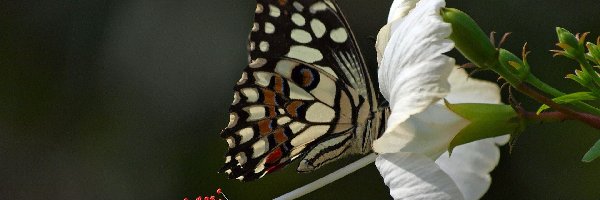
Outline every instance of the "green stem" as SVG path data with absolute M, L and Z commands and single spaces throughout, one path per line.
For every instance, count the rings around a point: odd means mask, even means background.
M 554 97 L 559 97 L 564 95 L 566 94 L 562 92 L 549 85 L 542 81 L 532 74 L 529 74 L 525 81 L 543 92 L 551 95 Z M 594 107 L 586 103 L 580 101 L 572 102 L 572 104 L 577 108 L 585 112 L 588 112 L 600 116 L 600 109 Z
M 529 74 L 525 81 L 540 90 L 555 97 L 557 97 L 565 95 L 566 94 L 562 92 L 549 85 L 542 81 L 538 78 L 532 74 Z
M 556 110 L 584 123 L 588 124 L 588 125 L 597 129 L 600 129 L 600 117 L 586 113 L 582 113 L 574 111 L 561 105 L 554 102 L 550 99 L 539 93 L 532 88 L 525 84 L 520 84 L 518 85 L 514 85 L 512 86 L 522 93 L 525 94 L 539 102 L 543 103 Z
M 507 69 L 498 64 L 489 68 L 494 71 L 502 77 L 516 89 L 520 92 L 526 95 L 539 102 L 547 105 L 551 108 L 565 114 L 572 118 L 587 124 L 592 127 L 600 130 L 600 116 L 597 116 L 586 113 L 582 113 L 574 111 L 555 102 L 540 93 L 522 82 L 517 76 L 512 73 Z
M 489 66 L 489 69 L 493 70 L 495 72 L 503 78 L 509 83 L 514 86 L 516 85 L 520 85 L 522 82 L 520 78 L 509 70 L 498 63 L 497 63 L 493 66 Z
M 560 122 L 568 120 L 572 120 L 575 119 L 561 112 L 553 111 L 555 112 L 546 112 L 538 114 L 534 112 L 525 112 L 521 113 L 521 116 L 526 120 L 531 123 L 547 123 Z

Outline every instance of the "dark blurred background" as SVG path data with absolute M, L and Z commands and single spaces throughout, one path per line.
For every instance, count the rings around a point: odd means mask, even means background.
M 219 1 L 193 0 L 165 1 L 125 0 L 89 0 L 15 1 L 1 0 L 0 5 L 0 199 L 182 199 L 186 197 L 213 195 L 219 186 L 232 199 L 266 199 L 275 197 L 321 177 L 356 158 L 347 159 L 309 174 L 296 174 L 294 165 L 253 183 L 241 183 L 216 173 L 223 161 L 226 143 L 217 135 L 229 120 L 227 110 L 232 98 L 232 88 L 247 62 L 246 43 L 255 5 L 254 1 L 223 0 Z M 530 126 L 518 141 L 511 154 L 503 146 L 501 164 L 492 172 L 493 184 L 484 199 L 600 199 L 600 161 L 584 164 L 579 160 L 600 136 L 598 131 L 577 122 L 560 123 Z M 514 32 L 504 47 L 518 53 L 525 41 L 533 52 L 529 58 L 535 74 L 565 91 L 575 91 L 576 85 L 562 78 L 573 71 L 576 64 L 563 58 L 553 59 L 549 50 L 555 48 L 554 26 L 561 26 L 576 32 L 592 31 L 592 39 L 600 34 L 600 3 L 593 1 L 538 0 L 522 1 L 489 0 L 448 0 L 449 7 L 456 7 L 472 15 L 486 31 Z M 369 65 L 376 68 L 373 38 L 385 22 L 391 0 L 339 0 L 356 34 Z M 373 164 L 309 195 L 304 199 L 389 199 L 388 190 Z M 537 104 L 520 97 L 529 109 L 535 109 Z M 476 76 L 495 80 L 493 74 L 483 72 Z

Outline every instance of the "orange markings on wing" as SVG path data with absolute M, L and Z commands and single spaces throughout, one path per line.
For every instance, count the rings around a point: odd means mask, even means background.
M 298 115 L 297 111 L 299 107 L 303 105 L 304 103 L 300 101 L 294 101 L 290 103 L 286 106 L 286 112 L 292 117 L 297 117 Z
M 276 105 L 276 96 L 274 92 L 270 90 L 262 89 L 262 92 L 264 96 L 264 103 L 267 105 Z
M 284 94 L 284 81 L 282 77 L 276 76 L 274 78 L 274 87 L 273 87 L 275 91 L 276 92 L 280 94 Z
M 287 0 L 278 0 L 278 2 L 280 6 L 284 6 L 287 2 Z
M 262 120 L 257 123 L 258 125 L 260 135 L 264 137 L 265 136 L 272 132 L 271 121 L 272 120 L 267 119 L 263 119 L 265 120 Z
M 312 83 L 314 78 L 312 73 L 309 70 L 303 69 L 301 73 L 302 73 L 302 83 L 301 83 L 303 87 L 307 87 Z
M 275 131 L 274 136 L 276 143 L 278 144 L 285 143 L 283 142 L 287 141 L 288 137 L 284 134 L 284 129 L 277 129 L 279 130 Z
M 277 115 L 276 109 L 275 106 L 268 106 L 268 114 L 269 116 L 267 117 L 271 118 L 275 118 Z

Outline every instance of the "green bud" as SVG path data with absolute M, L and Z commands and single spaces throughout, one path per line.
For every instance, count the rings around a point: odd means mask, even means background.
M 449 38 L 455 42 L 455 47 L 469 60 L 476 65 L 482 68 L 490 68 L 496 65 L 497 61 L 497 51 L 486 34 L 481 29 L 473 19 L 465 13 L 459 10 L 452 8 L 441 8 L 441 15 L 444 21 L 452 25 L 452 33 Z
M 588 49 L 588 53 L 587 55 L 589 59 L 590 60 L 597 64 L 600 64 L 600 47 L 592 43 L 588 42 L 586 45 Z
M 516 74 L 522 80 L 524 80 L 528 76 L 530 72 L 530 68 L 528 64 L 512 53 L 504 49 L 500 49 L 499 52 L 499 61 L 502 66 L 503 67 Z
M 557 27 L 556 30 L 558 37 L 560 43 L 563 43 L 568 45 L 574 48 L 579 46 L 579 42 L 577 38 L 572 33 L 565 29 L 560 27 Z
M 557 27 L 556 30 L 558 36 L 559 42 L 557 45 L 563 49 L 565 51 L 561 53 L 567 57 L 574 59 L 579 58 L 584 55 L 584 49 L 582 44 L 577 37 L 567 30 L 563 28 Z

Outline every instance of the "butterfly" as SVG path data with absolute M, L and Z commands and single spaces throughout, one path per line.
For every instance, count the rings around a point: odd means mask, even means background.
M 300 172 L 309 172 L 335 160 L 351 154 L 365 154 L 371 151 L 371 143 L 380 136 L 384 129 L 386 120 L 390 109 L 382 105 L 380 95 L 375 89 L 364 60 L 347 22 L 335 0 L 257 0 L 253 25 L 249 38 L 249 64 L 243 71 L 240 79 L 234 88 L 234 100 L 229 109 L 230 121 L 220 134 L 228 144 L 224 165 L 219 171 L 228 174 L 229 178 L 244 181 L 254 180 L 283 167 L 297 159 L 301 160 L 297 169 Z

